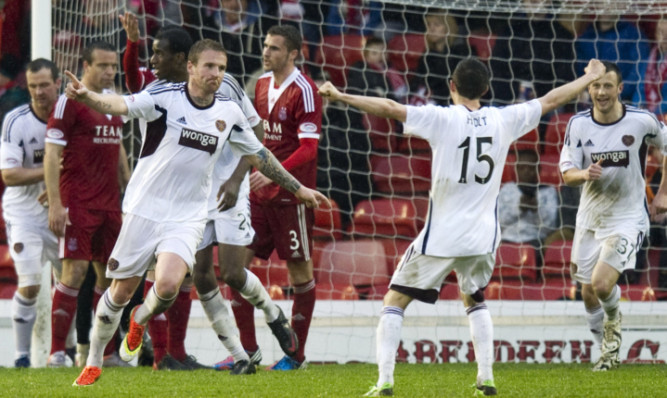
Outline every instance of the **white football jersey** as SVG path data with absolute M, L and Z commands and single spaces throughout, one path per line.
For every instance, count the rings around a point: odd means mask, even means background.
M 648 143 L 661 149 L 663 153 L 667 150 L 664 146 L 667 142 L 667 129 L 652 113 L 630 106 L 624 105 L 624 114 L 619 121 L 611 124 L 600 124 L 594 120 L 590 110 L 579 113 L 571 118 L 568 124 L 560 161 L 561 173 L 573 168 L 582 170 L 601 160 L 603 169 L 601 179 L 594 181 L 588 181 L 584 183 L 576 221 L 576 226 L 598 231 L 600 237 L 608 236 L 624 225 L 633 225 L 646 232 L 649 225 L 645 191 L 644 170 Z
M 38 168 L 43 167 L 43 162 L 47 122 L 39 119 L 32 110 L 29 103 L 16 108 L 7 114 L 4 120 L 2 128 L 2 142 L 0 146 L 0 169 L 23 168 Z M 44 181 L 30 185 L 14 186 L 6 186 L 2 200 L 3 214 L 6 221 L 11 224 L 28 224 L 44 226 L 48 225 L 48 210 L 37 201 L 38 197 L 45 189 Z
M 500 241 L 500 229 L 497 213 L 497 202 L 503 169 L 510 145 L 516 139 L 537 127 L 541 116 L 541 104 L 536 99 L 522 104 L 513 105 L 502 108 L 486 107 L 473 111 L 461 105 L 445 107 L 430 105 L 415 107 L 408 105 L 404 133 L 418 136 L 427 140 L 432 148 L 431 187 L 429 210 L 425 226 L 416 238 L 414 246 L 420 253 L 440 257 L 456 257 L 487 254 L 495 251 Z
M 212 187 L 208 206 L 209 214 L 209 218 L 214 219 L 219 213 L 217 206 L 218 202 L 217 195 L 219 188 L 232 174 L 239 162 L 240 157 L 235 155 L 228 145 L 223 149 L 219 159 L 214 167 Z M 251 127 L 255 127 L 261 121 L 252 103 L 240 86 L 234 77 L 226 73 L 218 92 L 237 103 L 245 115 Z M 248 197 L 250 192 L 248 175 L 246 175 L 239 189 L 238 198 Z M 228 165 L 234 164 L 233 167 Z
M 123 211 L 156 221 L 180 222 L 206 219 L 208 198 L 211 190 L 211 180 L 213 168 L 224 146 L 229 146 L 239 156 L 258 153 L 262 147 L 241 110 L 233 101 L 216 93 L 214 101 L 209 107 L 201 108 L 192 103 L 187 92 L 186 82 L 154 86 L 137 94 L 123 97 L 129 109 L 128 118 L 145 118 L 147 126 L 138 162 L 130 180 L 123 203 Z

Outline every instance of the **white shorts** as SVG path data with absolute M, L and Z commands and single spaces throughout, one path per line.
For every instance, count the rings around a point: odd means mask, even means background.
M 197 250 L 201 250 L 215 243 L 220 243 L 238 246 L 246 246 L 252 243 L 255 233 L 251 225 L 250 210 L 250 204 L 247 196 L 238 199 L 235 207 L 222 212 L 216 212 L 212 218 L 209 212 L 209 220 L 206 225 L 203 238 Z
M 581 228 L 577 228 L 574 235 L 571 259 L 571 274 L 573 279 L 584 284 L 590 284 L 595 265 L 601 261 L 607 263 L 621 273 L 625 270 L 635 268 L 637 251 L 641 246 L 645 236 L 644 231 L 637 229 L 627 229 L 623 232 L 618 232 L 610 236 L 600 237 L 595 231 Z
M 15 265 L 16 272 L 18 277 L 18 287 L 32 286 L 39 285 L 41 281 L 42 266 L 48 261 L 53 266 L 58 276 L 61 271 L 61 263 L 58 254 L 58 241 L 56 236 L 49 230 L 47 226 L 40 226 L 24 224 L 14 224 L 6 223 L 8 245 L 10 250 L 10 255 Z
M 192 272 L 197 244 L 201 239 L 205 225 L 203 221 L 183 222 L 157 222 L 131 214 L 127 214 L 124 219 L 119 236 L 107 264 L 106 277 L 116 279 L 123 279 L 135 276 L 142 276 L 158 254 L 165 252 L 174 253 L 182 258 L 188 266 L 189 272 Z
M 405 253 L 392 277 L 390 285 L 392 289 L 408 295 L 418 300 L 426 302 L 433 303 L 437 300 L 438 294 L 444 280 L 451 271 L 456 271 L 459 287 L 462 293 L 470 296 L 485 287 L 490 281 L 495 263 L 495 255 L 491 253 L 483 255 L 460 257 L 438 257 L 420 254 L 410 246 Z

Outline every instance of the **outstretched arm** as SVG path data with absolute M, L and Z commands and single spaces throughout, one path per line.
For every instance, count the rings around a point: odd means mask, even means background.
M 69 71 L 65 71 L 66 76 L 72 81 L 67 86 L 65 92 L 66 97 L 83 103 L 99 113 L 115 115 L 127 115 L 129 110 L 122 96 L 115 94 L 100 94 L 89 90 Z
M 653 200 L 650 206 L 650 213 L 652 218 L 656 218 L 660 214 L 667 212 L 667 156 L 663 156 L 662 176 L 660 184 L 658 191 Z
M 378 116 L 397 120 L 405 123 L 407 115 L 407 110 L 406 106 L 392 100 L 384 98 L 356 95 L 342 93 L 330 82 L 326 82 L 320 87 L 318 91 L 321 96 L 326 97 L 333 101 L 340 101 L 356 108 L 364 112 Z
M 288 172 L 284 168 L 271 152 L 263 146 L 260 151 L 253 155 L 245 155 L 244 158 L 246 159 L 263 174 L 282 187 L 295 195 L 300 201 L 304 202 L 307 206 L 312 208 L 317 207 L 321 204 L 325 204 L 327 208 L 332 206 L 326 197 L 317 191 L 303 186 Z
M 569 102 L 573 99 L 591 83 L 603 76 L 605 73 L 605 66 L 598 59 L 591 59 L 588 65 L 585 69 L 585 74 L 579 78 L 571 82 L 553 89 L 543 96 L 538 99 L 542 106 L 542 115 L 546 114 L 563 105 Z

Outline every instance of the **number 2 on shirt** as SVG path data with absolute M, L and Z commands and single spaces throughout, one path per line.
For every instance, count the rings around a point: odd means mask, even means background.
M 494 161 L 488 154 L 482 154 L 483 144 L 487 144 L 492 145 L 492 137 L 477 137 L 476 141 L 477 157 L 477 162 L 487 162 L 489 165 L 489 170 L 487 176 L 481 177 L 475 174 L 475 183 L 484 184 L 489 181 L 494 169 Z M 463 158 L 459 183 L 467 183 L 467 173 L 469 157 L 471 137 L 467 137 L 458 148 L 463 148 Z

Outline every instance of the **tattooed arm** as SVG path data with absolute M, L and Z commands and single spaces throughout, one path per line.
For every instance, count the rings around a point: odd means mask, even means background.
M 105 114 L 118 115 L 127 115 L 129 110 L 122 96 L 115 94 L 101 94 L 88 90 L 86 86 L 81 82 L 69 71 L 64 72 L 72 81 L 67 86 L 65 92 L 67 98 L 81 102 L 98 112 Z
M 317 191 L 303 186 L 288 172 L 284 168 L 271 152 L 263 146 L 260 151 L 253 155 L 248 155 L 244 156 L 248 161 L 264 175 L 282 187 L 295 195 L 299 200 L 303 202 L 309 207 L 317 207 L 323 203 L 327 207 L 331 207 L 330 203 L 326 197 Z

